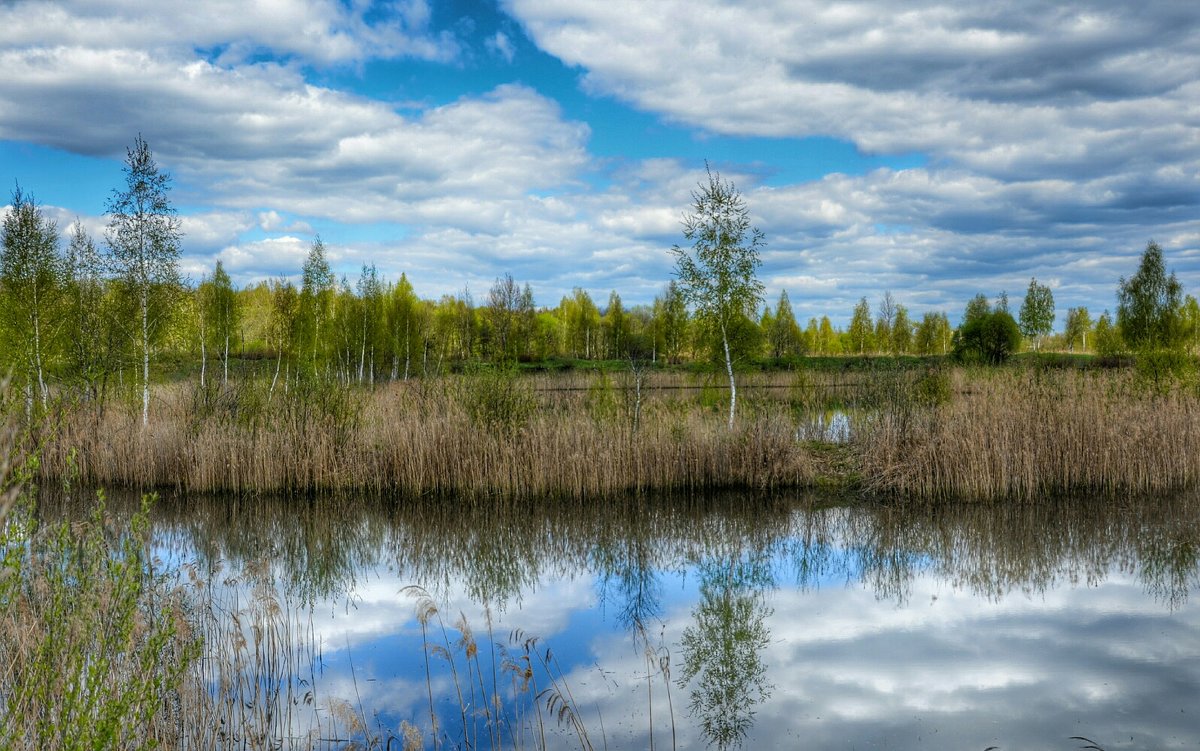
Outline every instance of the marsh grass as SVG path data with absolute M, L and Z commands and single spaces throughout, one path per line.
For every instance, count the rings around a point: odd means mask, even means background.
M 1044 369 L 955 371 L 952 400 L 930 409 L 880 409 L 855 432 L 866 488 L 882 495 L 912 498 L 1031 499 L 1064 494 L 1119 496 L 1134 493 L 1163 493 L 1193 487 L 1200 478 L 1200 400 L 1191 388 L 1179 382 L 1165 391 L 1158 383 L 1151 388 L 1135 373 L 1120 371 L 1045 370 Z
M 892 497 L 998 499 L 1069 493 L 1163 492 L 1192 487 L 1200 478 L 1200 394 L 1180 381 L 1149 380 L 1134 370 L 1027 367 L 964 369 L 930 363 L 916 369 L 881 364 L 844 371 L 801 371 L 745 374 L 737 426 L 727 430 L 719 379 L 712 373 L 571 371 L 564 374 L 521 375 L 497 370 L 389 384 L 368 390 L 327 383 L 294 384 L 286 393 L 253 381 L 203 391 L 189 383 L 162 389 L 150 427 L 143 430 L 135 410 L 85 404 L 60 416 L 57 433 L 43 445 L 37 475 L 46 483 L 76 471 L 84 485 L 258 496 L 269 494 L 453 498 L 457 504 L 535 499 L 581 500 L 655 493 L 687 495 L 723 489 L 756 490 L 822 486 Z M 809 426 L 833 408 L 851 414 L 849 443 L 812 432 Z
M 182 592 L 165 574 L 157 573 L 146 556 L 147 512 L 145 506 L 128 528 L 113 527 L 100 499 L 91 515 L 82 521 L 38 526 L 28 498 L 10 509 L 0 532 L 0 741 L 5 749 L 144 749 L 176 744 L 185 719 L 180 690 L 199 653 L 199 645 L 186 618 Z
M 535 377 L 492 373 L 389 384 L 373 391 L 343 390 L 340 401 L 324 396 L 312 407 L 307 398 L 296 396 L 304 408 L 276 395 L 276 402 L 220 395 L 198 401 L 188 384 L 163 391 L 150 426 L 142 429 L 133 411 L 112 409 L 98 416 L 85 405 L 65 419 L 56 440 L 45 449 L 42 476 L 50 479 L 64 473 L 72 449 L 81 479 L 86 484 L 244 494 L 361 492 L 415 496 L 429 494 L 462 498 L 547 496 L 579 499 L 645 491 L 698 491 L 724 487 L 762 489 L 803 484 L 810 473 L 804 454 L 797 445 L 784 390 L 746 399 L 745 417 L 733 432 L 726 429 L 718 411 L 707 410 L 690 384 L 662 383 L 658 391 L 618 388 L 607 374 Z
M 589 751 L 595 747 L 579 706 L 553 650 L 538 637 L 516 628 L 509 633 L 507 643 L 496 641 L 490 611 L 485 608 L 488 643 L 481 646 L 463 613 L 449 627 L 431 594 L 421 586 L 408 586 L 403 593 L 415 599 L 417 620 L 421 628 L 432 747 L 505 749 L 547 749 L 547 730 L 563 730 L 581 748 Z M 459 724 L 452 729 L 438 717 L 434 702 L 435 660 L 443 666 L 453 688 Z

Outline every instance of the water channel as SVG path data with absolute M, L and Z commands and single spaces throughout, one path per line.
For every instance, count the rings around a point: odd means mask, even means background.
M 153 544 L 162 566 L 187 568 L 228 615 L 266 598 L 288 628 L 267 646 L 291 654 L 277 679 L 293 705 L 279 734 L 312 739 L 324 713 L 353 708 L 386 741 L 407 722 L 444 748 L 522 745 L 573 748 L 589 741 L 595 748 L 1042 749 L 1196 748 L 1200 741 L 1200 497 L 1048 500 L 1040 503 L 927 505 L 841 503 L 815 494 L 765 498 L 735 494 L 701 501 L 635 500 L 581 506 L 164 498 L 155 510 Z

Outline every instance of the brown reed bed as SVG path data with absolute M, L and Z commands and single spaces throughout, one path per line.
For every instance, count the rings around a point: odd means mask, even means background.
M 1140 382 L 1132 371 L 1008 370 L 955 371 L 953 398 L 937 408 L 922 410 L 883 410 L 870 416 L 856 434 L 864 487 L 875 493 L 901 498 L 1032 499 L 1063 494 L 1117 495 L 1163 493 L 1194 487 L 1200 475 L 1200 400 L 1193 386 L 1179 383 L 1165 390 Z
M 41 451 L 40 477 L 46 482 L 75 472 L 84 484 L 225 494 L 346 494 L 453 497 L 460 500 L 535 498 L 590 499 L 649 493 L 695 494 L 720 489 L 764 490 L 813 486 L 860 489 L 870 495 L 905 498 L 1009 499 L 1068 493 L 1161 493 L 1193 487 L 1200 475 L 1200 397 L 1192 385 L 1150 389 L 1131 370 L 1012 369 L 867 370 L 851 373 L 756 373 L 743 379 L 737 427 L 730 432 L 724 423 L 725 393 L 715 378 L 688 374 L 579 373 L 517 377 L 494 373 L 409 381 L 371 389 L 325 384 L 269 395 L 264 384 L 251 381 L 222 390 L 181 383 L 160 391 L 148 430 L 142 428 L 136 409 L 83 407 L 66 412 Z M 834 405 L 852 414 L 852 439 L 846 444 L 811 428 L 815 416 Z
M 269 404 L 254 384 L 241 386 L 242 393 L 212 393 L 199 398 L 194 384 L 162 389 L 149 428 L 143 429 L 132 410 L 79 408 L 66 415 L 42 453 L 41 476 L 48 480 L 75 470 L 83 484 L 242 494 L 368 492 L 377 494 L 586 498 L 645 491 L 698 491 L 727 487 L 761 489 L 802 484 L 812 479 L 812 467 L 796 436 L 792 414 L 745 399 L 738 428 L 729 432 L 722 422 L 719 394 L 701 382 L 690 388 L 638 392 L 606 376 L 578 379 L 583 385 L 570 388 L 572 381 L 487 375 L 390 384 L 372 391 L 339 387 L 340 394 L 275 395 Z

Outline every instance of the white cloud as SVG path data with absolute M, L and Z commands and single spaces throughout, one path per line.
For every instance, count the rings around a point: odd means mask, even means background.
M 513 62 L 516 51 L 512 42 L 508 36 L 502 31 L 497 31 L 494 35 L 488 38 L 485 43 L 486 46 L 489 50 L 509 63 Z
M 263 50 L 279 55 L 295 55 L 304 60 L 324 64 L 360 61 L 375 57 L 391 58 L 406 57 L 447 61 L 458 55 L 458 45 L 451 36 L 429 31 L 429 8 L 424 0 L 406 1 L 388 21 L 369 23 L 365 5 L 348 6 L 335 0 L 217 0 L 198 3 L 187 0 L 157 0 L 151 4 L 134 0 L 104 0 L 68 5 L 44 0 L 21 0 L 0 6 L 0 47 L 176 50 L 190 53 L 193 49 L 214 51 L 216 58 L 227 64 L 241 63 Z
M 923 169 L 830 175 L 810 183 L 765 186 L 753 172 L 728 166 L 768 239 L 763 271 L 770 299 L 788 287 L 801 318 L 827 313 L 844 322 L 858 298 L 891 289 L 915 313 L 941 308 L 954 316 L 975 292 L 1020 294 L 1031 275 L 1054 281 L 1059 312 L 1071 305 L 1111 306 L 1114 285 L 1151 237 L 1161 242 L 1190 290 L 1200 269 L 1195 215 L 1200 201 L 1200 139 L 1197 12 L 1159 4 L 1132 15 L 1122 3 L 1046 8 L 1015 3 L 1000 11 L 934 2 L 755 3 L 512 0 L 505 5 L 539 46 L 584 70 L 585 86 L 704 132 L 790 136 L 818 133 L 850 139 L 866 151 L 920 150 L 930 157 Z M 443 104 L 397 105 L 311 82 L 311 68 L 405 57 L 446 62 L 459 54 L 456 39 L 432 28 L 432 11 L 424 0 L 410 0 L 379 14 L 358 1 L 290 0 L 229 4 L 111 0 L 74 4 L 25 1 L 0 6 L 0 139 L 38 143 L 72 152 L 118 158 L 138 131 L 177 178 L 176 199 L 188 206 L 184 245 L 189 269 L 208 269 L 220 257 L 239 281 L 296 273 L 317 226 L 349 274 L 373 261 L 389 279 L 407 271 L 421 294 L 434 297 L 470 286 L 479 295 L 503 272 L 532 281 L 539 304 L 552 304 L 576 285 L 603 299 L 615 287 L 628 303 L 649 301 L 671 277 L 670 248 L 701 173 L 667 157 L 614 163 L 604 175 L 611 187 L 593 188 L 586 180 L 602 166 L 588 153 L 589 125 L 568 119 L 554 100 L 527 85 L 509 84 Z M 504 59 L 517 48 L 510 27 L 483 42 Z M 370 241 L 338 224 L 381 225 Z M 73 211 L 47 206 L 64 228 Z
M 786 0 L 748 5 L 717 0 L 666 0 L 650 6 L 631 0 L 606 3 L 510 0 L 506 4 L 542 48 L 585 70 L 587 86 L 668 117 L 718 133 L 781 136 L 830 135 L 849 139 L 872 152 L 919 150 L 944 155 L 988 173 L 1014 175 L 1058 169 L 1087 170 L 1093 160 L 1105 165 L 1126 150 L 1173 154 L 1180 136 L 1195 138 L 1196 67 L 1200 65 L 1200 47 L 1195 43 L 1200 14 L 1174 6 L 1135 10 L 1119 3 L 1059 5 L 1049 14 L 1043 6 L 1015 1 L 993 11 L 942 2 L 895 3 L 884 0 L 829 3 Z

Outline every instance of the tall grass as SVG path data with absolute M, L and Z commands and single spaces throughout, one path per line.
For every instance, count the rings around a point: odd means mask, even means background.
M 1200 478 L 1200 399 L 1191 387 L 1178 383 L 1173 389 L 1150 388 L 1133 373 L 1120 371 L 1027 370 L 958 371 L 955 375 L 954 398 L 934 409 L 912 410 L 883 409 L 873 414 L 856 434 L 866 489 L 890 496 L 928 498 L 1031 499 L 1067 493 L 1116 496 L 1134 493 L 1160 493 L 1193 487 Z
M 39 527 L 27 503 L 11 509 L 0 531 L 0 730 L 0 747 L 7 749 L 149 749 L 177 743 L 184 723 L 180 689 L 199 652 L 199 645 L 186 618 L 182 594 L 169 577 L 156 573 L 146 556 L 147 512 L 136 514 L 131 528 L 111 528 L 101 502 L 87 520 Z
M 132 410 L 110 409 L 101 415 L 86 406 L 66 417 L 55 441 L 44 450 L 43 477 L 55 477 L 65 472 L 72 453 L 84 483 L 148 488 L 172 487 L 195 492 L 273 493 L 360 491 L 386 494 L 520 497 L 524 496 L 593 497 L 651 490 L 697 491 L 722 487 L 768 488 L 802 484 L 811 470 L 795 438 L 794 421 L 787 409 L 748 409 L 737 430 L 727 431 L 717 412 L 696 402 L 693 391 L 664 391 L 632 408 L 623 389 L 612 395 L 613 409 L 598 410 L 587 407 L 596 394 L 572 388 L 570 378 L 549 385 L 534 379 L 489 376 L 444 377 L 354 393 L 333 406 L 299 408 L 296 395 L 266 403 L 250 394 L 219 396 L 217 409 L 195 396 L 192 385 L 164 392 L 149 428 L 143 429 Z
M 265 384 L 250 381 L 223 389 L 183 384 L 163 390 L 150 427 L 143 430 L 135 410 L 85 405 L 62 416 L 58 433 L 43 449 L 39 476 L 48 481 L 76 470 L 85 484 L 236 494 L 369 494 L 379 496 L 438 496 L 463 501 L 528 498 L 592 499 L 658 492 L 691 494 L 725 488 L 762 490 L 832 484 L 894 497 L 1030 498 L 1059 493 L 1161 492 L 1191 487 L 1200 479 L 1200 400 L 1192 387 L 1151 385 L 1129 370 L 1009 369 L 899 369 L 880 366 L 872 371 L 751 374 L 745 378 L 743 408 L 735 430 L 723 421 L 724 396 L 715 377 L 675 373 L 591 374 L 520 376 L 498 372 L 410 381 L 369 390 L 314 383 L 269 396 Z M 811 429 L 831 407 L 848 410 L 852 440 L 838 447 L 830 431 Z

